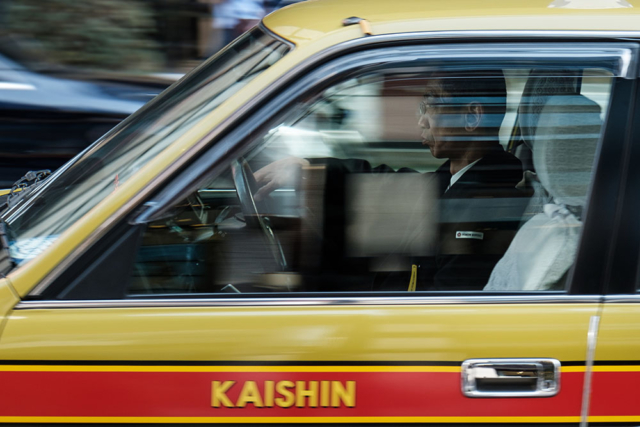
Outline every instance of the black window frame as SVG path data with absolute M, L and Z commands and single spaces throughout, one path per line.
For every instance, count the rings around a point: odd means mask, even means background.
M 640 168 L 634 166 L 640 162 L 640 77 L 625 82 L 625 87 L 620 90 L 621 96 L 625 95 L 630 107 L 625 113 L 613 118 L 611 126 L 613 131 L 620 140 L 621 161 L 617 164 L 613 162 L 602 172 L 612 179 L 619 179 L 621 188 L 616 203 L 615 221 L 611 230 L 612 240 L 612 246 L 608 253 L 604 251 L 602 255 L 608 255 L 606 262 L 606 271 L 603 279 L 605 283 L 604 293 L 608 295 L 623 294 L 635 294 L 640 293 L 640 229 L 640 196 Z

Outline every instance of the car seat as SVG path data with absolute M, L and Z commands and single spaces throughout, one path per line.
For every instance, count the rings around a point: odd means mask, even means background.
M 537 125 L 543 108 L 552 97 L 559 96 L 579 95 L 582 84 L 582 70 L 555 70 L 550 74 L 549 70 L 543 69 L 533 69 L 530 73 L 519 104 L 517 117 L 513 132 L 506 150 L 514 155 L 523 163 L 523 179 L 516 188 L 529 196 L 530 200 L 521 219 L 521 225 L 543 210 L 544 204 L 550 203 L 550 196 L 540 183 L 535 170 L 532 159 L 532 152 Z
M 496 265 L 484 290 L 521 290 L 525 291 L 554 290 L 563 287 L 565 277 L 574 260 L 578 245 L 582 222 L 581 213 L 585 202 L 590 181 L 596 147 L 601 129 L 600 106 L 582 95 L 549 96 L 540 112 L 532 140 L 532 159 L 541 187 L 549 196 L 541 212 L 536 214 L 519 229 L 505 254 Z
M 508 144 L 507 151 L 519 158 L 523 164 L 523 170 L 535 171 L 532 161 L 532 142 L 539 118 L 543 108 L 551 97 L 563 95 L 580 95 L 582 80 L 581 71 L 575 70 L 554 70 L 551 76 L 547 69 L 533 69 L 529 74 L 518 108 L 516 122 Z

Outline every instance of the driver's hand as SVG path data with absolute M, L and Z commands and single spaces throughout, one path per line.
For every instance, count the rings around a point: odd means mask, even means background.
M 259 189 L 254 196 L 257 201 L 261 200 L 267 196 L 276 189 L 286 187 L 295 187 L 300 177 L 302 168 L 310 165 L 310 162 L 305 159 L 294 157 L 287 157 L 274 162 L 262 168 L 253 174 L 259 187 Z

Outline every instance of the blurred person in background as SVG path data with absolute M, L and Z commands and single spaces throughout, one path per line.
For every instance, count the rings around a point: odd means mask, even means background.
M 219 30 L 222 35 L 222 47 L 228 44 L 241 34 L 260 22 L 266 13 L 263 0 L 223 0 L 213 5 L 213 27 Z

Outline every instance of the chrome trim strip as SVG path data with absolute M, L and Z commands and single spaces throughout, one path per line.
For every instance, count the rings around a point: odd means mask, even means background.
M 514 397 L 525 397 L 530 398 L 553 397 L 560 391 L 560 363 L 557 359 L 545 358 L 496 358 L 494 359 L 466 359 L 461 366 L 461 390 L 464 396 L 475 398 L 486 398 L 497 397 L 501 398 Z M 532 379 L 527 375 L 518 371 L 536 371 L 536 381 L 535 390 L 516 390 L 507 391 L 513 386 L 512 379 Z M 490 379 L 494 382 L 490 390 L 480 390 L 477 379 Z M 500 372 L 501 367 L 512 372 L 506 375 Z M 495 382 L 502 382 L 504 390 L 500 391 L 495 388 L 501 387 Z
M 525 38 L 529 39 L 534 38 L 584 38 L 597 39 L 601 38 L 612 39 L 627 39 L 640 38 L 640 31 L 628 30 L 626 31 L 606 30 L 502 30 L 444 30 L 440 31 L 410 32 L 369 36 L 365 39 L 384 38 L 388 38 L 392 37 L 404 40 L 410 38 L 457 38 L 466 37 L 475 38 L 479 37 L 484 38 Z M 354 39 L 355 40 L 361 40 L 364 38 Z
M 593 315 L 590 319 L 587 337 L 587 347 L 585 369 L 585 373 L 583 389 L 580 427 L 587 427 L 588 423 L 591 389 L 595 352 L 597 341 L 600 317 L 599 315 Z
M 201 189 L 203 190 L 198 190 L 199 193 L 208 194 L 215 194 L 219 193 L 223 194 L 232 193 L 236 193 L 236 189 Z M 282 188 L 278 188 L 280 189 L 276 189 L 272 192 L 277 193 L 295 193 L 296 189 Z
M 472 304 L 554 304 L 572 303 L 593 304 L 600 302 L 601 297 L 597 295 L 578 296 L 564 295 L 538 295 L 517 296 L 472 296 L 384 297 L 328 297 L 256 298 L 188 298 L 104 300 L 63 301 L 59 300 L 43 301 L 23 301 L 16 305 L 14 309 L 103 308 L 182 307 L 239 307 L 336 306 L 403 305 L 439 305 Z
M 640 303 L 640 294 L 621 294 L 617 295 L 605 295 L 603 298 L 604 303 L 616 304 L 625 303 Z
M 355 39 L 335 45 L 301 62 L 289 70 L 240 108 L 232 113 L 203 138 L 183 153 L 179 158 L 150 181 L 146 187 L 125 203 L 108 219 L 97 228 L 63 260 L 50 271 L 33 290 L 28 293 L 29 296 L 38 296 L 69 266 L 88 248 L 143 200 L 156 191 L 161 184 L 207 146 L 210 142 L 225 132 L 227 128 L 256 106 L 270 98 L 300 72 L 337 54 L 365 46 L 374 46 L 378 44 L 411 40 L 417 41 L 424 40 L 460 39 L 469 38 L 477 39 L 506 38 L 528 38 L 529 41 L 534 42 L 531 38 L 551 39 L 556 38 L 601 38 L 611 40 L 622 38 L 640 38 L 640 32 L 600 31 L 521 31 L 517 30 L 501 31 L 487 30 L 489 31 L 439 31 L 419 33 L 408 33 L 371 36 Z M 628 66 L 628 70 L 637 72 L 637 68 Z M 22 266 L 13 271 L 21 270 Z

